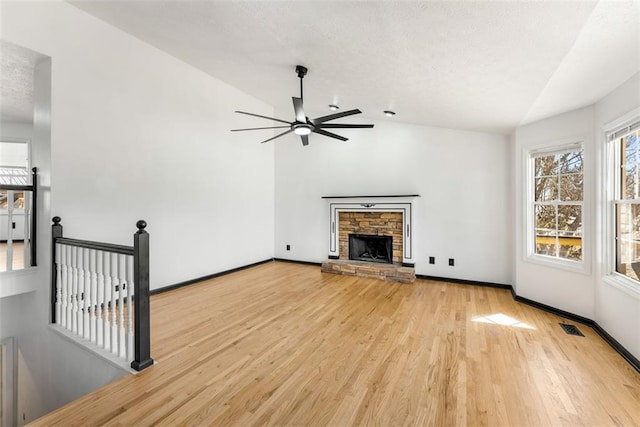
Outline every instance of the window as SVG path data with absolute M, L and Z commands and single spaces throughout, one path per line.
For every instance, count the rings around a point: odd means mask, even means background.
M 640 123 L 619 130 L 608 137 L 613 146 L 615 163 L 614 190 L 615 234 L 615 272 L 639 281 L 640 267 Z
M 573 144 L 559 149 L 531 152 L 530 157 L 531 180 L 530 207 L 532 215 L 529 253 L 542 259 L 554 259 L 575 262 L 582 262 L 583 256 L 583 196 L 584 192 L 583 165 L 583 151 L 580 145 Z

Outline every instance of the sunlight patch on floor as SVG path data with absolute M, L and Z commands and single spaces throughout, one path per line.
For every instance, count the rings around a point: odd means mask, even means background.
M 511 317 L 501 313 L 498 313 L 485 316 L 477 316 L 472 318 L 473 322 L 485 323 L 496 324 L 505 326 L 509 326 L 517 328 L 529 329 L 536 330 L 537 328 L 533 326 L 515 319 Z

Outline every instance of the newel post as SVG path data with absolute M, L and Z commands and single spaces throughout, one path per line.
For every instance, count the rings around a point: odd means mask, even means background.
M 140 371 L 152 365 L 154 362 L 150 355 L 150 316 L 149 293 L 149 235 L 145 230 L 147 223 L 143 220 L 139 220 L 136 224 L 138 230 L 134 235 L 134 299 L 135 321 L 134 329 L 135 343 L 135 358 L 130 365 L 133 369 Z
M 61 219 L 58 215 L 52 218 L 53 223 L 52 228 L 52 240 L 51 263 L 51 290 L 50 294 L 51 306 L 51 323 L 55 324 L 57 320 L 56 315 L 57 286 L 59 285 L 57 282 L 57 265 L 56 242 L 57 238 L 63 237 L 63 227 L 61 223 Z
M 30 249 L 30 266 L 37 266 L 37 222 L 38 210 L 37 212 L 38 187 L 37 183 L 38 179 L 38 174 L 37 176 L 38 168 L 33 166 L 32 171 L 32 191 L 31 214 L 31 227 L 30 229 L 31 233 L 30 240 L 31 238 Z

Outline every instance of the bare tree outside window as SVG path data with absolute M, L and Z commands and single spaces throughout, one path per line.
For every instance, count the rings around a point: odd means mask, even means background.
M 631 132 L 617 140 L 619 156 L 618 169 L 620 173 L 619 177 L 616 202 L 616 272 L 639 281 L 640 263 L 640 130 Z
M 577 261 L 582 261 L 583 234 L 582 227 L 583 201 L 583 152 L 580 148 L 533 156 L 534 170 L 534 191 L 533 198 L 535 241 L 535 254 Z

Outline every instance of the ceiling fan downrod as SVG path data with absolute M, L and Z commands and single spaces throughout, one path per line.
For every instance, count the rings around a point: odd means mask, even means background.
M 308 70 L 307 68 L 301 65 L 296 65 L 296 70 L 297 74 L 300 79 L 300 99 L 303 100 L 303 79 L 306 74 L 307 74 Z

